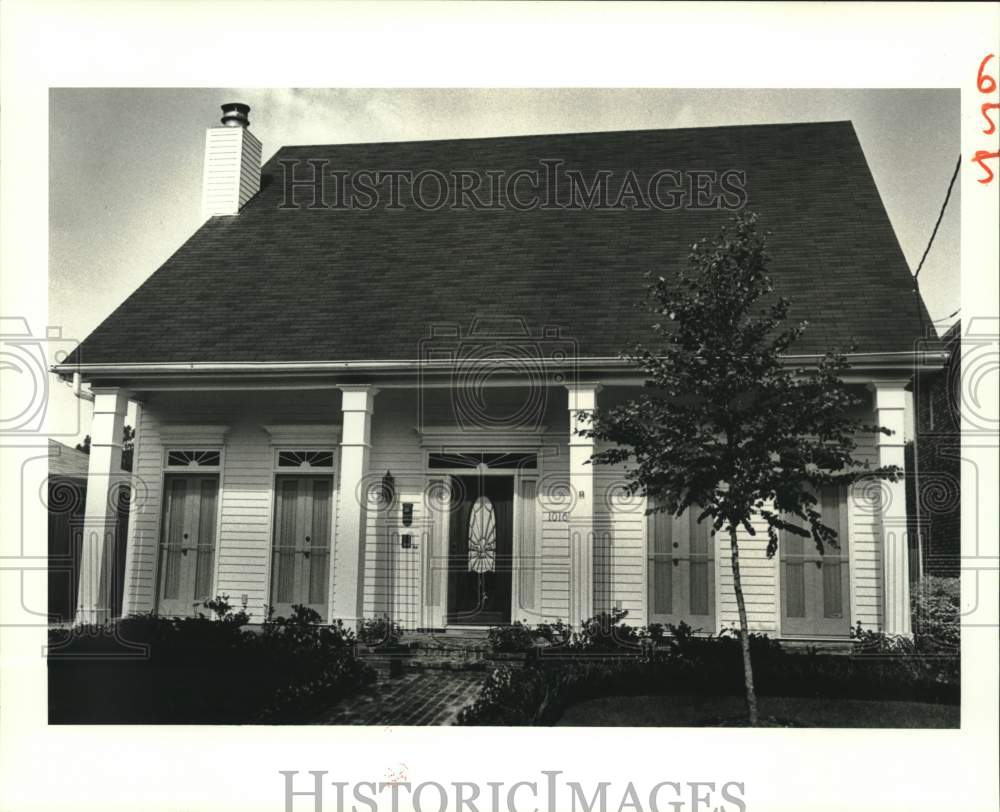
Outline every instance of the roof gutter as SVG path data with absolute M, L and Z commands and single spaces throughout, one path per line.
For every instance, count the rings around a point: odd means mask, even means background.
M 456 368 L 456 362 L 419 359 L 389 360 L 274 362 L 168 362 L 52 365 L 51 371 L 64 378 L 73 378 L 75 392 L 79 392 L 79 379 L 141 375 L 213 374 L 234 373 L 267 374 L 271 373 L 312 375 L 345 372 L 375 375 L 421 371 L 426 372 L 447 372 Z M 931 370 L 939 368 L 946 362 L 949 353 L 942 351 L 901 351 L 897 352 L 853 353 L 846 355 L 854 370 L 889 370 L 904 371 Z M 597 357 L 557 362 L 539 357 L 537 361 L 538 368 L 549 370 L 583 369 L 590 370 L 619 370 L 631 367 L 633 363 L 619 357 Z M 781 359 L 786 366 L 807 367 L 817 366 L 824 356 L 820 354 L 785 355 Z M 476 359 L 477 364 L 487 365 L 492 363 L 500 369 L 510 369 L 510 359 L 495 359 Z

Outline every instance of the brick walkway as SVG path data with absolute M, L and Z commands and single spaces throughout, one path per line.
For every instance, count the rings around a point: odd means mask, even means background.
M 401 678 L 390 679 L 386 671 L 380 669 L 378 682 L 366 693 L 343 700 L 317 720 L 317 724 L 398 726 L 453 725 L 459 711 L 478 698 L 480 687 L 486 676 L 484 671 L 452 671 L 440 669 L 406 670 Z

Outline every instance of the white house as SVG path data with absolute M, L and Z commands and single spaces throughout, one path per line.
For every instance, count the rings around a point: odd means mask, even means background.
M 330 621 L 389 615 L 409 630 L 562 619 L 572 622 L 620 606 L 634 623 L 683 620 L 708 632 L 738 621 L 725 542 L 688 518 L 646 517 L 644 499 L 624 495 L 620 472 L 586 465 L 594 445 L 571 431 L 577 412 L 634 395 L 642 380 L 617 357 L 631 342 L 648 338 L 649 318 L 640 306 L 644 271 L 670 274 L 684 263 L 688 248 L 748 202 L 771 231 L 771 270 L 777 289 L 793 299 L 792 316 L 811 323 L 790 361 L 805 364 L 832 346 L 854 345 L 849 383 L 864 397 L 866 416 L 896 431 L 861 448 L 873 463 L 902 465 L 913 371 L 941 364 L 943 355 L 916 351 L 926 317 L 851 123 L 839 122 L 281 148 L 264 166 L 243 105 L 225 105 L 222 126 L 207 130 L 202 227 L 83 342 L 54 373 L 91 387 L 94 409 L 78 623 L 106 620 L 115 544 L 127 543 L 123 612 L 186 615 L 220 593 L 259 621 L 270 604 L 279 614 L 306 603 Z M 839 638 L 856 622 L 902 634 L 909 631 L 909 582 L 903 482 L 823 494 L 824 516 L 835 517 L 844 543 L 824 556 L 791 540 L 772 561 L 760 536 L 743 538 L 743 578 L 751 627 L 778 637 Z M 112 493 L 123 481 L 112 469 L 129 400 L 138 408 L 129 538 L 116 540 Z

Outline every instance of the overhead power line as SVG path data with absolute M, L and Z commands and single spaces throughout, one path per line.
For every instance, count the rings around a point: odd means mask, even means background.
M 956 179 L 958 175 L 961 164 L 961 156 L 959 156 L 952 176 L 948 186 L 947 192 L 940 210 L 938 217 L 926 248 L 914 274 L 914 280 L 918 278 L 935 238 L 942 220 Z

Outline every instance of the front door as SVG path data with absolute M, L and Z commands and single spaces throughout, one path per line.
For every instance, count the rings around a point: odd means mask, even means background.
M 699 510 L 693 507 L 677 518 L 666 512 L 658 512 L 648 515 L 647 536 L 647 567 L 649 616 L 651 622 L 677 625 L 683 621 L 695 630 L 710 633 L 715 633 L 715 560 L 710 518 L 697 522 Z
M 275 616 L 290 617 L 295 603 L 314 609 L 325 621 L 327 615 L 331 534 L 332 478 L 327 476 L 279 476 L 275 478 L 275 517 L 271 580 L 271 604 Z
M 165 479 L 165 496 L 160 548 L 160 561 L 158 613 L 167 616 L 188 616 L 198 613 L 201 603 L 213 597 L 213 578 L 217 512 L 218 478 L 214 475 L 190 475 L 168 474 Z
M 480 476 L 452 476 L 451 510 L 449 518 L 448 624 L 493 625 L 509 623 L 511 619 L 512 575 L 513 476 L 484 475 Z
M 823 488 L 816 509 L 820 512 L 823 523 L 837 531 L 838 547 L 827 543 L 822 554 L 818 551 L 814 540 L 783 531 L 779 543 L 780 560 L 782 632 L 789 635 L 820 636 L 847 636 L 849 632 L 848 528 L 847 517 L 847 489 L 834 486 Z

